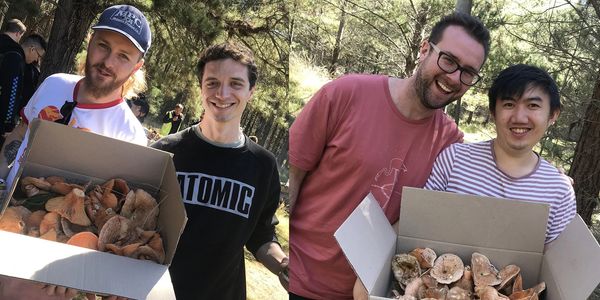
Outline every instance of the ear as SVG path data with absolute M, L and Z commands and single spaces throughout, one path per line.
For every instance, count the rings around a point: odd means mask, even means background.
M 138 71 L 144 64 L 144 58 L 141 58 L 137 64 L 136 64 L 132 73 L 132 74 Z
M 561 109 L 556 109 L 553 113 L 552 112 L 548 121 L 548 126 L 553 125 L 555 123 L 559 116 L 561 111 L 559 110 Z
M 425 58 L 429 51 L 430 47 L 428 40 L 423 40 L 421 43 L 418 55 L 418 59 L 420 63 L 424 58 Z

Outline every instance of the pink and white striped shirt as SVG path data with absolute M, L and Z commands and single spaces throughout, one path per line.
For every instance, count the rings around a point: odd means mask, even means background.
M 453 144 L 440 153 L 433 167 L 432 172 L 424 189 L 493 197 L 525 200 L 540 203 L 546 203 L 550 205 L 549 217 L 546 232 L 546 243 L 553 241 L 561 233 L 576 214 L 576 204 L 574 191 L 570 179 L 541 157 L 536 167 L 530 174 L 517 178 L 507 175 L 496 166 L 496 158 L 492 150 L 493 140 L 470 144 Z

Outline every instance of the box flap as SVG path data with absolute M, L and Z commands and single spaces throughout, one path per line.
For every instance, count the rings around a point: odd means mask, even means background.
M 544 257 L 542 272 L 540 280 L 548 282 L 555 282 L 555 286 L 549 286 L 554 292 L 548 291 L 548 300 L 563 299 L 586 299 L 590 295 L 600 282 L 600 246 L 580 216 L 576 215 L 575 217 L 557 239 L 547 245 Z
M 8 232 L 0 231 L 0 239 L 2 243 L 2 254 L 0 258 L 0 273 L 10 276 L 70 287 L 83 291 L 100 292 L 109 290 L 117 295 L 135 299 L 175 299 L 167 266 L 96 251 L 40 239 Z
M 395 251 L 396 234 L 389 223 L 378 203 L 370 193 L 365 198 L 344 222 L 334 234 L 337 241 L 345 255 L 360 279 L 367 289 L 369 294 L 380 295 L 385 295 L 389 282 L 389 277 L 392 272 L 383 270 L 391 270 L 391 258 Z
M 399 235 L 412 238 L 489 248 L 542 253 L 544 246 L 546 227 L 549 210 L 549 205 L 516 200 L 511 200 L 426 190 L 407 187 L 403 187 L 400 217 Z

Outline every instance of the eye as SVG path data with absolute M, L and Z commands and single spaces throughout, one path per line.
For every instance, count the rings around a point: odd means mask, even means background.
M 231 84 L 231 86 L 238 89 L 243 87 L 245 85 L 241 82 L 237 81 L 233 81 Z
M 119 59 L 120 59 L 124 61 L 128 61 L 127 62 L 130 60 L 128 55 L 127 55 L 123 53 L 122 53 L 118 55 Z
M 537 109 L 541 107 L 538 103 L 532 102 L 534 103 L 529 103 L 529 108 L 533 109 Z
M 457 64 L 454 59 L 453 59 L 449 56 L 445 54 L 442 54 L 440 57 L 440 63 L 443 63 L 444 65 L 451 66 L 456 66 Z
M 206 81 L 205 83 L 205 87 L 209 88 L 213 88 L 217 86 L 217 83 L 214 81 Z
M 502 105 L 503 108 L 513 108 L 515 106 L 513 102 L 507 101 L 505 101 Z

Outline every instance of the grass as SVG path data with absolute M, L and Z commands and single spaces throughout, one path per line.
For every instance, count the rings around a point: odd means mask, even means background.
M 247 296 L 247 300 L 259 300 L 268 299 L 279 300 L 288 299 L 288 295 L 279 282 L 278 277 L 273 274 L 259 262 L 255 260 L 253 255 L 246 250 L 245 252 L 246 272 Z M 283 206 L 280 207 L 276 213 L 279 223 L 276 228 L 278 239 L 285 253 L 289 253 L 289 217 L 287 212 Z

